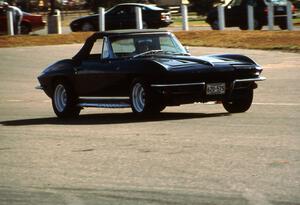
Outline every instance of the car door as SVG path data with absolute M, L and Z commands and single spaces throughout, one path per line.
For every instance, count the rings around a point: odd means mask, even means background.
M 113 89 L 114 85 L 118 84 L 118 76 L 119 61 L 113 60 L 87 59 L 82 61 L 80 65 L 76 69 L 76 79 L 77 91 L 80 96 L 113 96 L 117 95 L 117 90 Z
M 107 29 L 111 29 L 109 30 L 116 29 L 122 29 L 135 28 L 135 15 L 134 8 L 133 6 L 123 5 L 122 6 L 118 6 L 113 9 L 106 14 L 107 25 Z
M 123 84 L 125 76 L 120 70 L 121 64 L 124 62 L 117 58 L 111 58 L 111 56 L 106 56 L 105 51 L 106 47 L 102 49 L 102 54 L 103 55 L 99 54 L 100 46 L 99 44 L 103 45 L 100 39 L 100 42 L 95 42 L 92 50 L 89 56 L 85 59 L 81 60 L 80 64 L 75 68 L 75 84 L 77 93 L 81 96 L 118 96 L 123 95 L 121 91 L 124 86 Z
M 136 7 L 127 5 L 123 7 L 123 11 L 120 17 L 121 26 L 120 29 L 131 29 L 136 28 L 135 12 L 135 8 Z
M 120 19 L 118 19 L 119 14 L 121 9 L 121 6 L 117 6 L 108 11 L 105 15 L 105 24 L 106 30 L 112 30 L 119 29 L 120 27 Z
M 245 25 L 247 25 L 247 15 L 246 4 L 247 0 L 232 0 L 225 9 L 225 18 L 226 26 L 229 27 Z

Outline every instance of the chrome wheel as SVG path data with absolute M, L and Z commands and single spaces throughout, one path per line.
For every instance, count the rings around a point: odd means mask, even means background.
M 60 80 L 56 82 L 55 82 L 54 86 L 53 95 L 51 96 L 52 100 L 52 106 L 55 113 L 59 118 L 64 118 L 77 117 L 79 114 L 81 109 L 78 105 L 77 107 L 78 99 L 78 95 L 73 91 L 72 86 L 65 81 L 64 80 Z
M 67 95 L 66 90 L 64 86 L 60 84 L 58 84 L 55 89 L 53 99 L 54 97 L 54 103 L 56 108 L 58 112 L 63 112 L 65 110 L 67 103 Z
M 137 83 L 133 86 L 132 91 L 132 104 L 135 111 L 139 113 L 143 112 L 145 107 L 145 91 L 141 83 Z

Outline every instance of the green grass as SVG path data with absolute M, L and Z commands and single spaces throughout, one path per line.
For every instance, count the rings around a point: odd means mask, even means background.
M 300 53 L 300 31 L 250 31 L 228 30 L 226 31 L 194 31 L 184 32 L 186 31 L 175 32 L 175 34 L 184 45 L 195 46 L 217 47 L 232 48 L 257 49 L 272 50 L 278 50 L 296 52 Z M 75 33 L 59 35 L 57 34 L 38 36 L 23 35 L 17 36 L 0 36 L 0 47 L 11 47 L 30 46 L 53 45 L 64 44 L 83 43 L 87 37 L 91 35 L 91 32 L 83 33 Z
M 205 21 L 205 17 L 201 16 L 191 16 L 193 17 L 189 17 L 189 26 L 209 26 Z M 174 23 L 170 25 L 173 26 L 181 26 L 182 24 L 182 18 L 178 16 L 174 17 L 173 18 Z M 296 17 L 298 18 L 293 19 L 293 23 L 297 25 L 300 25 L 300 17 Z

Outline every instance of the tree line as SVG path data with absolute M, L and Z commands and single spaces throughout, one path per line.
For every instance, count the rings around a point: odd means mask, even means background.
M 56 9 L 65 10 L 88 9 L 96 13 L 99 7 L 109 8 L 117 4 L 122 3 L 145 3 L 156 4 L 158 0 L 3 0 L 12 5 L 15 5 L 19 7 L 24 11 L 30 12 L 43 11 L 48 11 Z M 189 10 L 197 12 L 198 14 L 205 15 L 211 8 L 217 4 L 225 0 L 189 0 L 190 4 L 189 5 Z M 299 8 L 300 4 L 300 0 L 291 0 L 291 2 Z

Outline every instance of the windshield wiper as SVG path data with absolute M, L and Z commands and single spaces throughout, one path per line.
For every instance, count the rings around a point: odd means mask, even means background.
M 134 55 L 133 58 L 134 58 L 145 55 L 149 54 L 153 54 L 161 52 L 163 52 L 163 50 L 150 50 L 145 52 L 144 52 Z
M 161 53 L 171 55 L 177 55 L 190 56 L 190 54 L 188 53 L 182 53 L 170 51 L 158 50 L 150 50 L 148 51 L 134 55 L 133 58 L 134 58 L 145 55 L 152 54 Z
M 164 51 L 162 52 L 166 54 L 177 55 L 190 56 L 190 54 L 188 53 L 182 53 L 170 51 Z

